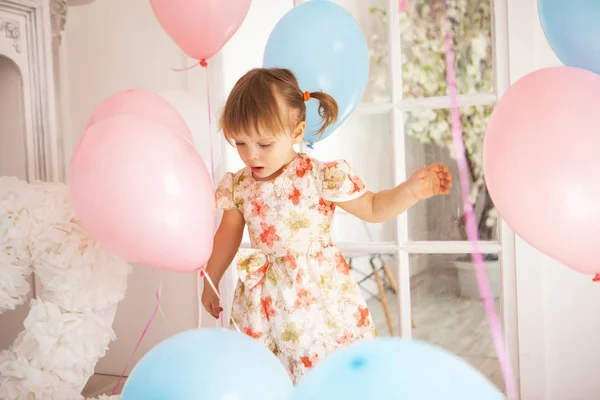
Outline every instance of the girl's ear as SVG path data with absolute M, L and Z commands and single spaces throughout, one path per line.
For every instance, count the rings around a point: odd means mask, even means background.
M 302 122 L 298 123 L 292 134 L 293 138 L 293 142 L 294 144 L 298 144 L 302 142 L 304 135 L 304 134 L 306 127 L 306 122 L 304 121 L 300 121 Z

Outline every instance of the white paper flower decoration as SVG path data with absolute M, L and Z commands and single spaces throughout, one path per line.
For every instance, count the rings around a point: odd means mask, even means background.
M 41 287 L 37 297 L 31 301 L 30 311 L 24 322 L 24 329 L 9 349 L 0 352 L 0 400 L 40 399 L 81 400 L 80 390 L 93 374 L 96 363 L 105 353 L 109 343 L 114 339 L 112 324 L 116 307 L 125 295 L 127 278 L 132 266 L 103 248 L 89 236 L 74 215 L 74 208 L 68 196 L 68 188 L 63 184 L 36 182 L 31 184 L 11 177 L 0 177 L 0 313 L 12 310 L 24 301 L 30 289 L 27 279 L 33 271 Z M 103 395 L 98 400 L 111 398 Z

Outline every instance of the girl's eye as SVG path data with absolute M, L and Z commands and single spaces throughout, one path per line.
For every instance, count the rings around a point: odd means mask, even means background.
M 270 146 L 272 144 L 260 144 L 260 147 L 265 148 Z
M 242 146 L 246 144 L 242 142 L 236 142 L 236 144 L 235 142 L 236 146 Z

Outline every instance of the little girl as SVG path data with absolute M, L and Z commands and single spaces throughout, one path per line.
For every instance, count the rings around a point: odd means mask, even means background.
M 232 318 L 244 333 L 264 343 L 279 357 L 295 381 L 317 362 L 340 346 L 375 337 L 375 329 L 367 306 L 350 274 L 350 269 L 341 252 L 332 244 L 330 230 L 336 205 L 366 222 L 381 222 L 397 216 L 420 200 L 449 192 L 452 180 L 448 169 L 440 163 L 415 172 L 408 181 L 395 188 L 376 193 L 368 192 L 362 180 L 345 161 L 322 162 L 295 151 L 292 145 L 301 143 L 306 127 L 306 101 L 312 98 L 320 102 L 319 113 L 322 118 L 319 134 L 337 118 L 337 104 L 331 96 L 321 92 L 302 92 L 292 71 L 285 69 L 261 69 L 250 71 L 237 82 L 227 100 L 221 118 L 221 126 L 226 139 L 235 146 L 246 167 L 235 173 L 227 173 L 219 183 L 216 194 L 217 206 L 225 212 L 215 237 L 214 250 L 205 270 L 216 286 L 234 258 L 241 243 L 244 227 L 248 227 L 252 250 L 250 254 L 239 257 L 237 264 L 239 279 L 235 292 Z M 216 294 L 205 281 L 202 302 L 207 311 L 216 318 L 221 310 Z

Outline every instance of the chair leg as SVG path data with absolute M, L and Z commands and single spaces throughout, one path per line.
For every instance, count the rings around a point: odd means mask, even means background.
M 385 315 L 387 323 L 391 336 L 395 336 L 394 328 L 394 324 L 391 317 L 391 313 L 390 313 L 384 286 L 383 287 L 383 282 L 377 270 L 376 266 L 373 266 L 373 274 L 377 284 L 378 289 Z
M 395 280 L 389 268 L 385 262 L 383 264 L 383 268 L 386 278 L 397 296 L 398 293 L 398 288 Z M 412 328 L 416 328 L 416 325 L 413 319 L 411 319 Z

